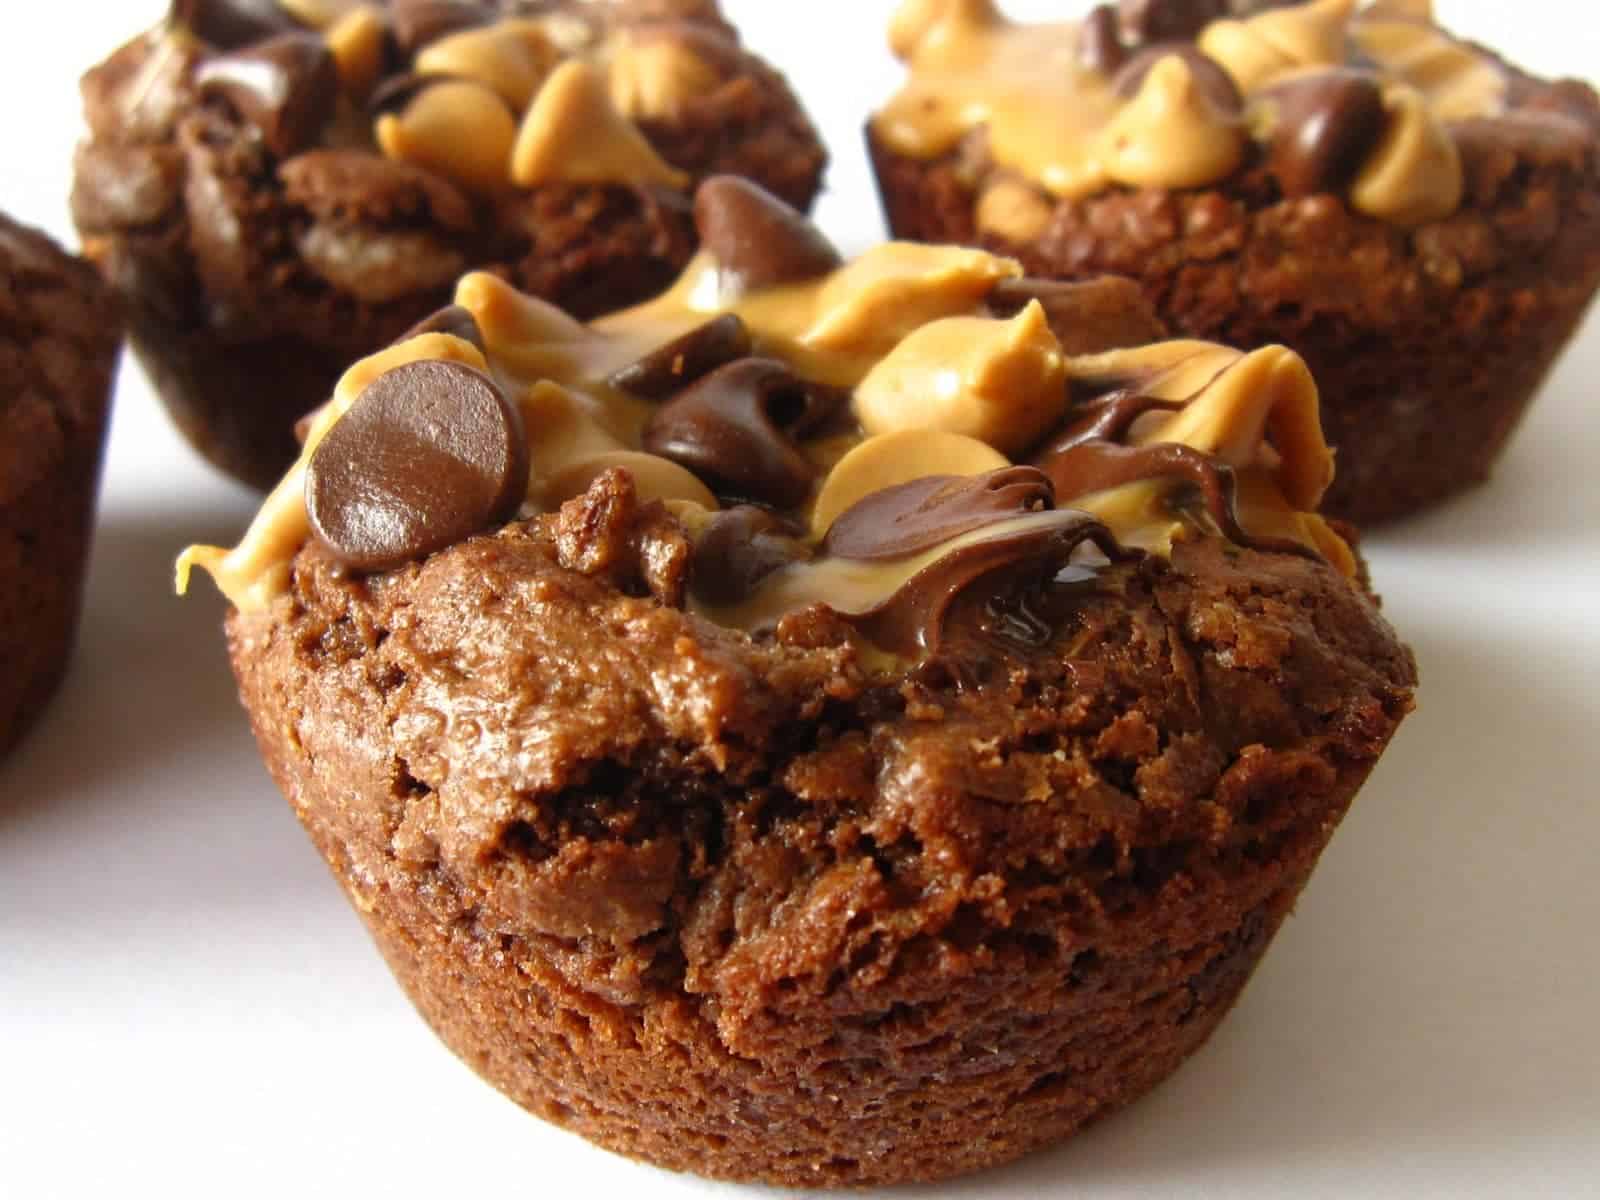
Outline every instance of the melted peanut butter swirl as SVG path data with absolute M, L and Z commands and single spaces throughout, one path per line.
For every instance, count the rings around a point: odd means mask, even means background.
M 1507 80 L 1494 61 L 1435 26 L 1428 3 L 1409 0 L 1314 0 L 1212 22 L 1189 40 L 1141 44 L 1137 31 L 1122 30 L 1106 4 L 1083 23 L 1025 24 L 1006 19 L 993 0 L 904 0 L 891 25 L 890 44 L 910 70 L 904 86 L 873 119 L 875 134 L 891 151 L 924 161 L 951 153 L 970 134 L 981 129 L 998 174 L 978 199 L 979 227 L 1001 237 L 1026 242 L 1043 230 L 1051 199 L 1088 197 L 1115 186 L 1181 189 L 1216 184 L 1262 153 L 1288 193 L 1343 191 L 1357 210 L 1396 224 L 1413 225 L 1448 216 L 1460 205 L 1461 164 L 1446 123 L 1504 111 Z
M 987 303 L 999 285 L 1014 311 L 1021 271 L 1017 263 L 976 250 L 891 243 L 809 278 L 731 287 L 728 281 L 771 276 L 735 260 L 742 253 L 774 254 L 771 241 L 712 240 L 672 289 L 655 301 L 586 325 L 484 273 L 463 278 L 452 306 L 415 334 L 352 367 L 307 427 L 304 451 L 236 548 L 191 547 L 178 562 L 180 592 L 195 565 L 206 570 L 240 611 L 263 611 L 288 589 L 294 556 L 313 536 L 360 569 L 385 561 L 387 538 L 408 519 L 439 529 L 428 507 L 391 506 L 332 522 L 307 509 L 307 493 L 338 498 L 348 465 L 318 459 L 332 432 L 361 416 L 361 444 L 387 462 L 371 396 L 392 404 L 420 361 L 454 364 L 439 379 L 488 380 L 517 414 L 508 426 L 480 403 L 497 436 L 514 427 L 528 452 L 495 459 L 517 462 L 525 516 L 555 510 L 612 467 L 627 470 L 642 498 L 664 502 L 701 548 L 689 604 L 708 619 L 753 632 L 773 626 L 788 613 L 822 603 L 854 622 L 871 644 L 902 658 L 936 651 L 947 614 L 1008 579 L 1046 580 L 1096 546 L 1104 558 L 1167 553 L 1183 538 L 1217 535 L 1259 548 L 1319 556 L 1349 574 L 1351 551 L 1313 512 L 1332 477 L 1332 456 L 1321 436 L 1316 388 L 1299 357 L 1278 346 L 1248 354 L 1202 342 L 1170 341 L 1078 357 L 1063 353 L 1037 299 L 1005 318 Z M 1063 452 L 1111 444 L 1144 464 L 1124 478 L 1063 462 Z M 376 466 L 347 502 L 368 505 L 371 492 L 412 486 Z M 368 531 L 359 556 L 324 531 L 333 526 Z M 493 529 L 492 506 L 485 508 L 476 528 Z M 465 482 L 483 491 L 484 479 L 463 468 Z M 1187 466 L 1162 465 L 1175 449 Z

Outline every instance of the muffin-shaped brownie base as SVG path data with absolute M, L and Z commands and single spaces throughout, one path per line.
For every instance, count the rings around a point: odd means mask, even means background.
M 467 1062 L 522 1105 L 607 1147 L 676 1169 L 791 1185 L 879 1184 L 935 1179 L 1005 1161 L 1053 1141 L 1148 1090 L 1201 1044 L 1239 992 L 1410 701 L 1414 664 L 1367 598 L 1321 562 L 1200 542 L 1179 545 L 1174 561 L 1117 566 L 1052 598 L 1054 633 L 1043 646 L 1006 639 L 897 677 L 873 676 L 844 625 L 819 608 L 786 618 L 773 638 L 751 640 L 673 607 L 688 554 L 682 530 L 614 473 L 554 516 L 460 544 L 418 565 L 362 582 L 310 547 L 299 554 L 292 590 L 267 612 L 230 618 L 231 658 L 266 762 L 421 1012 Z
M 975 183 L 991 170 L 959 155 L 923 162 L 895 154 L 867 134 L 890 227 L 897 237 L 985 246 L 1022 259 L 1030 274 L 1073 279 L 1113 272 L 1137 278 L 1174 331 L 1241 347 L 1286 343 L 1305 358 L 1319 384 L 1326 437 L 1338 452 L 1338 476 L 1323 505 L 1325 514 L 1371 524 L 1405 515 L 1484 481 L 1600 286 L 1600 112 L 1587 88 L 1549 88 L 1543 103 L 1555 117 L 1471 122 L 1456 129 L 1468 181 L 1464 207 L 1445 220 L 1410 231 L 1360 215 L 1331 194 L 1284 200 L 1263 168 L 1237 177 L 1225 189 L 1112 193 L 1054 204 L 1045 231 L 1025 244 L 983 234 L 977 227 Z
M 0 754 L 12 748 L 39 715 L 64 675 L 76 632 L 119 336 L 114 306 L 90 267 L 62 253 L 43 236 L 0 217 Z
M 808 207 L 819 188 L 826 153 L 784 78 L 739 47 L 730 26 L 707 17 L 666 23 L 639 3 L 636 20 L 665 38 L 684 38 L 718 82 L 667 117 L 641 118 L 636 126 L 658 155 L 684 173 L 685 185 L 556 182 L 476 192 L 443 173 L 386 157 L 354 134 L 372 119 L 344 101 L 323 140 L 285 150 L 195 79 L 200 65 L 224 51 L 160 29 L 124 47 L 85 76 L 83 90 L 90 135 L 78 152 L 72 204 L 87 253 L 127 302 L 135 350 L 181 431 L 212 464 L 257 488 L 269 489 L 297 454 L 293 424 L 325 400 L 346 365 L 388 343 L 447 302 L 456 279 L 470 268 L 490 269 L 582 318 L 628 306 L 659 293 L 676 277 L 697 248 L 689 202 L 695 181 L 720 172 L 747 175 L 798 207 Z

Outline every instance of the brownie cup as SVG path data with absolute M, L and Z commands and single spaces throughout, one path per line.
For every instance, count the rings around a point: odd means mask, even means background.
M 227 635 L 241 694 L 269 768 L 424 1018 L 465 1061 L 524 1107 L 612 1149 L 682 1171 L 787 1185 L 885 1185 L 978 1170 L 1051 1143 L 1146 1092 L 1202 1044 L 1240 993 L 1362 782 L 1412 703 L 1413 659 L 1380 615 L 1346 540 L 1313 511 L 1333 472 L 1310 375 L 1293 352 L 1164 340 L 1140 289 L 1124 280 L 1064 284 L 1023 279 L 1018 263 L 977 250 L 890 243 L 846 265 L 796 213 L 739 181 L 712 179 L 696 197 L 703 249 L 677 285 L 652 303 L 586 325 L 484 273 L 462 280 L 452 308 L 346 375 L 307 429 L 305 450 L 237 549 L 191 548 L 180 561 L 180 588 L 200 565 L 234 602 Z
M 1175 331 L 1245 347 L 1284 342 L 1306 358 L 1322 391 L 1324 424 L 1341 466 L 1324 509 L 1360 523 L 1397 518 L 1484 480 L 1587 308 L 1600 277 L 1600 101 L 1584 83 L 1540 81 L 1436 26 L 1427 0 L 1327 0 L 1291 5 L 1199 0 L 1132 0 L 1096 7 L 1082 23 L 1013 25 L 987 0 L 908 0 L 896 15 L 890 41 L 910 69 L 907 84 L 869 123 L 868 139 L 890 225 L 897 237 L 983 246 L 1018 258 L 1032 274 L 1071 279 L 1111 271 L 1135 277 Z
M 63 252 L 45 235 L 0 216 L 0 755 L 10 750 L 34 722 L 62 680 L 75 637 L 120 336 L 116 305 L 91 266 Z
M 800 208 L 814 199 L 826 159 L 815 132 L 782 78 L 745 50 L 713 0 L 175 0 L 169 18 L 86 74 L 82 87 L 90 135 L 78 152 L 72 207 L 88 253 L 129 304 L 133 345 L 183 434 L 218 468 L 266 489 L 294 459 L 293 423 L 323 401 L 343 370 L 443 304 L 463 271 L 484 267 L 585 317 L 626 306 L 660 292 L 683 268 L 696 248 L 689 206 L 695 181 L 717 171 L 749 175 Z

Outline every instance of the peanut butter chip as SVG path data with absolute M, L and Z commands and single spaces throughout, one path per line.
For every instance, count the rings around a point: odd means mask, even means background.
M 656 184 L 678 189 L 687 188 L 691 177 L 663 161 L 637 127 L 616 110 L 602 76 L 592 65 L 571 59 L 551 73 L 523 121 L 511 158 L 511 178 L 518 186 L 531 187 L 554 182 L 583 183 Z
M 925 325 L 905 339 L 869 373 L 855 392 L 856 414 L 869 435 L 923 428 L 956 433 L 988 443 L 1004 453 L 1018 453 L 1058 423 L 1067 406 L 1065 361 L 1041 305 L 1035 300 L 1010 321 L 972 317 L 950 318 Z
M 528 20 L 505 20 L 488 26 L 460 31 L 433 42 L 416 55 L 415 66 L 419 74 L 471 79 L 493 89 L 518 113 L 526 107 L 560 55 L 538 23 Z
M 991 28 L 1005 22 L 993 0 L 903 0 L 891 18 L 888 41 L 895 55 L 903 61 L 909 61 L 923 43 L 932 36 L 949 39 L 966 31 Z
M 868 438 L 842 457 L 825 481 L 814 505 L 811 526 L 814 536 L 824 536 L 841 514 L 872 493 L 930 475 L 959 476 L 977 475 L 1012 465 L 1007 458 L 988 444 L 959 434 L 917 428 Z
M 1389 114 L 1387 130 L 1357 177 L 1350 191 L 1352 206 L 1367 214 L 1399 225 L 1414 226 L 1445 218 L 1458 209 L 1464 189 L 1463 167 L 1455 140 L 1430 111 L 1421 93 L 1404 85 L 1395 85 L 1386 90 L 1384 102 Z
M 368 4 L 353 8 L 326 30 L 325 36 L 328 47 L 334 58 L 345 94 L 358 104 L 364 102 L 378 82 L 382 70 L 386 32 L 386 26 L 382 13 L 374 6 Z
M 613 102 L 621 113 L 633 120 L 673 121 L 680 117 L 690 102 L 713 91 L 722 82 L 722 75 L 682 38 L 659 36 L 642 39 L 637 36 L 627 36 L 621 42 L 608 64 L 608 84 Z
M 516 124 L 502 97 L 482 84 L 464 81 L 445 81 L 421 89 L 400 114 L 383 114 L 376 123 L 376 137 L 386 156 L 437 171 L 479 193 L 490 194 L 507 188 L 506 166 L 517 136 Z
M 527 491 L 528 460 L 517 412 L 488 376 L 458 363 L 416 362 L 386 373 L 369 386 L 319 444 L 309 460 L 305 488 L 307 514 L 316 537 L 343 562 L 359 571 L 383 571 L 426 556 L 513 516 Z
M 1030 243 L 1043 234 L 1048 227 L 1053 213 L 1053 206 L 1041 196 L 1034 186 L 1019 180 L 1002 178 L 987 186 L 978 201 L 976 212 L 977 225 L 980 231 L 1022 245 Z
M 1244 129 L 1236 114 L 1220 109 L 1199 83 L 1193 65 L 1182 56 L 1175 54 L 1160 58 L 1149 70 L 1132 101 L 1120 111 L 1102 133 L 1101 152 L 1108 177 L 1133 187 L 1197 187 L 1228 175 L 1243 159 L 1246 142 Z

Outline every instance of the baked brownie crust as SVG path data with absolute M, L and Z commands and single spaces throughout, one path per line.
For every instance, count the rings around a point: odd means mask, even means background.
M 10 749 L 29 728 L 61 681 L 75 636 L 119 336 L 115 305 L 91 268 L 59 250 L 45 236 L 0 216 L 0 754 Z
M 689 551 L 681 528 L 614 471 L 558 514 L 518 523 L 384 575 L 357 579 L 313 543 L 298 555 L 290 591 L 266 611 L 229 618 L 231 659 L 266 762 L 420 1010 L 453 1049 L 519 1103 L 608 1147 L 681 1170 L 789 1185 L 891 1183 L 938 1178 L 1005 1161 L 1058 1138 L 1148 1090 L 1202 1042 L 1235 998 L 1410 701 L 1415 665 L 1366 597 L 1318 560 L 1198 540 L 1177 545 L 1173 558 L 1108 567 L 1065 597 L 1053 639 L 962 671 L 931 665 L 888 681 L 867 671 L 845 626 L 823 608 L 790 615 L 771 638 L 751 639 L 644 596 L 680 591 Z
M 664 186 L 552 183 L 476 198 L 442 174 L 386 158 L 370 147 L 325 146 L 281 157 L 231 105 L 201 95 L 193 79 L 199 49 L 157 32 L 124 47 L 84 77 L 83 90 L 90 137 L 78 150 L 72 208 L 88 254 L 130 306 L 132 345 L 181 430 L 213 464 L 254 486 L 268 489 L 296 455 L 293 422 L 324 401 L 346 365 L 391 341 L 447 301 L 455 280 L 470 267 L 489 269 L 583 317 L 624 307 L 658 293 L 682 270 L 696 246 L 687 191 Z M 734 42 L 731 26 L 699 16 L 684 37 L 716 28 L 718 87 L 684 104 L 674 117 L 637 123 L 657 152 L 696 180 L 724 171 L 749 175 L 799 208 L 810 205 L 826 162 L 820 141 L 783 78 Z M 650 5 L 611 6 L 649 22 Z

